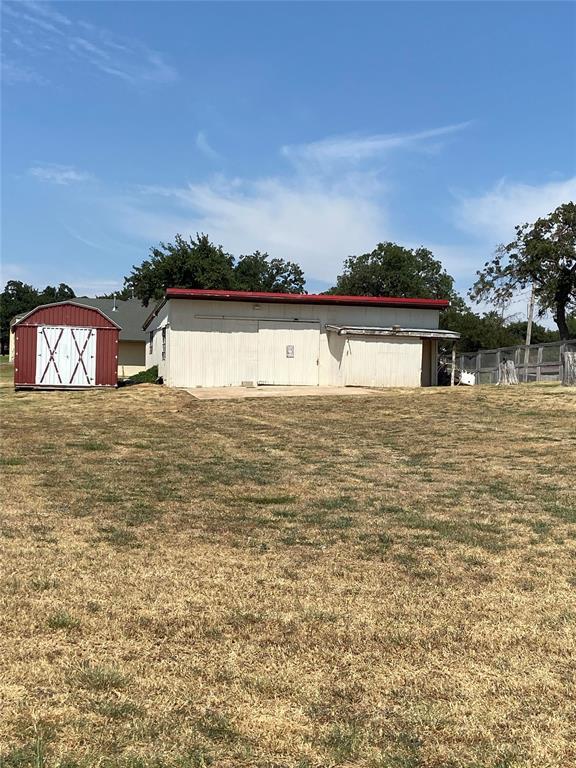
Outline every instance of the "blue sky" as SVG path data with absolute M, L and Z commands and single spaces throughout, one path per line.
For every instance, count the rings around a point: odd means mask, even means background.
M 111 2 L 22 2 L 3 2 L 3 182 L 2 243 L 3 279 L 21 279 L 37 285 L 66 281 L 82 294 L 113 290 L 158 241 L 202 231 L 236 255 L 258 249 L 302 263 L 311 291 L 331 286 L 347 255 L 371 250 L 382 239 L 431 247 L 465 292 L 498 243 L 512 238 L 515 224 L 533 220 L 576 196 L 576 119 L 575 4 L 548 2 L 259 3 Z

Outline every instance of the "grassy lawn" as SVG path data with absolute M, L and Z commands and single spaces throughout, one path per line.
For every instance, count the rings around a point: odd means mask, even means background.
M 115 391 L 14 394 L 5 375 L 1 392 L 2 456 L 0 543 L 1 767 L 136 768 L 365 766 L 372 768 L 565 768 L 576 763 L 574 694 L 576 651 L 576 392 L 553 385 L 510 388 L 391 390 L 377 397 L 196 401 L 186 394 L 146 384 Z
M 8 361 L 8 355 L 0 355 L 0 383 L 10 383 L 13 379 L 13 369 L 12 365 Z

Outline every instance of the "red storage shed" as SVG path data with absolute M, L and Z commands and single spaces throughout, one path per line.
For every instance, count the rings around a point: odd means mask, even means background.
M 43 305 L 32 310 L 13 324 L 12 330 L 15 334 L 14 377 L 15 388 L 56 389 L 60 388 L 117 387 L 118 346 L 119 326 L 100 310 L 71 302 Z

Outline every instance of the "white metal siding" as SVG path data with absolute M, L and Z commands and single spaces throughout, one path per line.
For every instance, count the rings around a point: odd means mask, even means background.
M 146 351 L 145 360 L 145 365 L 146 369 L 156 365 L 158 368 L 158 374 L 167 380 L 169 373 L 169 368 L 168 364 L 170 343 L 168 323 L 168 306 L 164 306 L 159 316 L 155 320 L 146 330 L 147 335 L 145 347 Z M 167 328 L 166 343 L 166 350 L 165 359 L 162 358 L 162 328 Z M 152 335 L 152 344 L 150 344 L 150 335 Z
M 352 386 L 387 387 L 396 386 L 421 386 L 422 347 L 421 339 L 414 338 L 397 339 L 368 337 L 360 338 L 347 337 L 345 347 L 345 385 Z
M 257 375 L 257 324 L 252 321 L 227 320 L 221 318 L 195 319 L 193 323 L 193 332 L 170 331 L 171 345 L 179 351 L 173 354 L 173 361 L 170 373 L 170 382 L 177 386 L 202 386 L 209 387 L 241 385 L 243 381 L 255 382 Z
M 96 361 L 96 329 L 67 327 L 44 327 L 37 328 L 37 336 L 36 383 L 51 386 L 91 386 L 95 384 Z
M 319 324 L 303 323 L 285 323 L 270 321 L 258 321 L 258 371 L 257 378 L 258 384 L 281 385 L 318 385 L 319 377 L 319 346 L 320 328 Z
M 260 381 L 260 372 L 268 364 L 259 348 L 258 325 L 272 330 L 272 325 L 298 328 L 319 327 L 317 348 L 313 354 L 310 342 L 304 377 L 305 382 L 311 381 L 312 364 L 318 359 L 313 384 L 325 385 L 347 385 L 346 337 L 326 332 L 324 325 L 393 326 L 434 329 L 438 327 L 439 311 L 433 309 L 308 305 L 177 299 L 169 301 L 149 328 L 156 330 L 153 356 L 147 354 L 147 366 L 157 363 L 167 385 L 181 387 L 210 386 L 239 386 L 243 381 Z M 375 386 L 373 369 L 379 357 L 378 346 L 389 344 L 383 358 L 390 352 L 394 357 L 395 372 L 384 386 L 420 386 L 422 354 L 420 339 L 392 340 L 387 338 L 367 343 L 365 338 L 359 340 L 367 354 L 361 364 L 366 366 L 366 375 L 358 378 L 364 386 Z M 167 326 L 167 360 L 160 361 L 161 326 Z M 276 348 L 286 355 L 286 347 L 291 341 L 283 340 Z M 293 351 L 297 356 L 299 342 L 295 342 Z
M 184 332 L 170 329 L 170 342 L 178 351 L 170 370 L 170 383 L 176 386 L 238 386 L 246 382 L 276 385 L 281 384 L 318 385 L 319 324 L 303 323 L 288 323 L 269 321 L 198 317 L 194 317 L 190 331 Z M 293 357 L 288 357 L 287 347 L 292 347 Z

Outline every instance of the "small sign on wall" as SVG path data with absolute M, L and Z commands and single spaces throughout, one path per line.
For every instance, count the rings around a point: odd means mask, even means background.
M 286 348 L 286 357 L 289 358 L 294 358 L 294 345 L 287 345 Z

